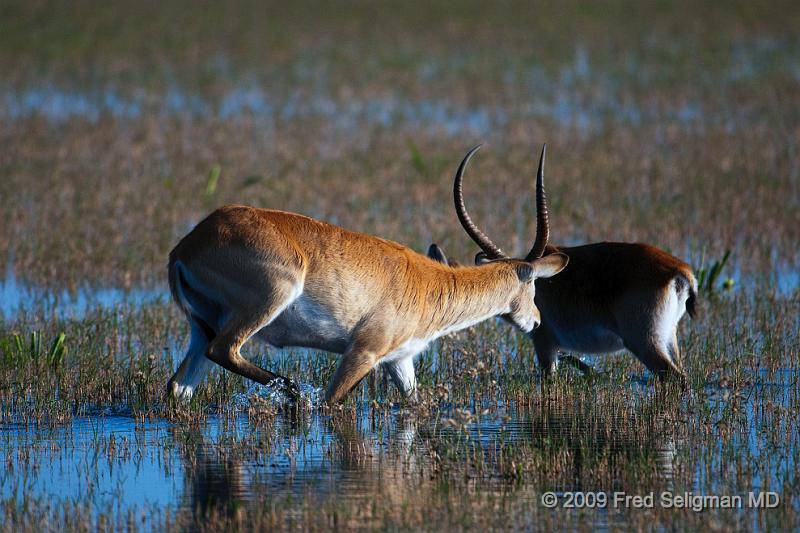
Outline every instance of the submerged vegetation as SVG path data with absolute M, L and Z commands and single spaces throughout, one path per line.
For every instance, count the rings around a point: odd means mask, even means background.
M 800 166 L 800 10 L 792 2 L 545 4 L 507 3 L 339 4 L 336 10 L 301 3 L 277 4 L 243 1 L 197 6 L 178 1 L 56 4 L 14 1 L 0 6 L 0 143 L 0 251 L 7 269 L 0 286 L 0 531 L 124 529 L 165 530 L 384 528 L 406 530 L 773 529 L 799 527 L 800 395 Z M 470 211 L 511 252 L 527 249 L 534 236 L 533 179 L 536 151 L 548 142 L 548 186 L 553 241 L 566 245 L 603 240 L 644 241 L 659 245 L 693 265 L 701 288 L 701 314 L 680 324 L 680 343 L 688 390 L 659 386 L 630 354 L 582 358 L 597 371 L 585 376 L 564 364 L 554 382 L 542 382 L 530 342 L 500 322 L 488 322 L 436 342 L 416 363 L 421 398 L 405 404 L 379 371 L 369 375 L 340 408 L 319 409 L 315 399 L 335 369 L 335 356 L 304 350 L 274 353 L 255 343 L 245 348 L 258 363 L 300 382 L 306 404 L 289 410 L 278 393 L 216 369 L 188 405 L 164 403 L 165 384 L 186 349 L 186 322 L 167 296 L 165 264 L 169 249 L 208 211 L 227 202 L 295 211 L 408 244 L 421 252 L 434 240 L 459 259 L 474 254 L 451 209 L 452 173 L 468 147 L 489 142 L 469 179 Z M 781 503 L 770 509 L 583 507 L 549 509 L 540 502 L 547 491 L 592 493 L 730 495 L 773 490 Z

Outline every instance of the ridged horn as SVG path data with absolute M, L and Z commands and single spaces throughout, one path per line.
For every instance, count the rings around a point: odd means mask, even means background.
M 480 149 L 482 145 L 478 145 L 469 151 L 459 166 L 455 176 L 453 193 L 456 213 L 459 220 L 462 226 L 466 232 L 479 247 L 492 259 L 508 258 L 508 256 L 487 237 L 473 222 L 466 209 L 464 201 L 462 187 L 464 170 L 471 157 Z
M 542 149 L 537 173 L 536 186 L 536 198 L 537 220 L 536 238 L 533 246 L 524 260 L 531 262 L 543 256 L 549 237 L 549 220 L 546 197 L 543 180 L 543 172 L 546 153 L 546 143 Z

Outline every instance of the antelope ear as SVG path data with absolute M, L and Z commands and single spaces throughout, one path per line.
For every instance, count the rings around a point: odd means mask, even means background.
M 554 253 L 535 260 L 531 264 L 533 267 L 536 278 L 549 278 L 559 273 L 567 266 L 569 259 L 567 255 L 562 253 Z
M 441 263 L 445 264 L 449 264 L 448 260 L 445 254 L 441 248 L 437 244 L 433 243 L 428 247 L 427 256 L 432 259 Z
M 474 261 L 476 265 L 482 265 L 491 262 L 491 261 L 488 256 L 485 252 L 481 251 L 476 254 L 475 259 Z

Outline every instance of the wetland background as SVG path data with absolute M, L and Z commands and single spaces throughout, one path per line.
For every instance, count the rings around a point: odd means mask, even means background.
M 378 528 L 403 530 L 778 529 L 799 527 L 800 331 L 800 9 L 795 2 L 523 2 L 285 3 L 263 2 L 11 2 L 0 4 L 0 253 L 5 261 L 0 296 L 0 529 L 11 531 L 62 529 Z M 543 388 L 530 342 L 501 323 L 488 322 L 436 343 L 416 361 L 421 401 L 407 406 L 376 372 L 337 411 L 285 412 L 274 394 L 217 371 L 187 407 L 169 409 L 162 401 L 165 383 L 184 351 L 189 333 L 166 288 L 166 257 L 173 244 L 211 209 L 230 202 L 295 211 L 424 250 L 434 240 L 460 261 L 474 253 L 451 208 L 452 174 L 468 147 L 488 143 L 471 166 L 466 192 L 472 216 L 508 251 L 523 252 L 534 236 L 533 177 L 540 143 L 549 143 L 547 177 L 553 241 L 562 245 L 609 240 L 652 242 L 687 261 L 704 276 L 700 318 L 681 322 L 680 342 L 690 385 L 687 395 L 653 385 L 643 367 L 629 353 L 587 359 L 599 372 L 588 379 L 566 369 L 553 384 Z M 539 501 L 543 491 L 663 492 L 724 495 L 769 489 L 782 498 L 777 509 L 545 509 Z M 298 350 L 276 354 L 254 344 L 247 349 L 261 363 L 299 380 L 311 398 L 333 373 L 334 356 Z

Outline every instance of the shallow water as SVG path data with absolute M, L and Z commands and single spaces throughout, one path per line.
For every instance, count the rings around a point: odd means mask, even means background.
M 277 391 L 255 385 L 223 406 L 205 406 L 210 414 L 200 422 L 134 418 L 130 407 L 79 409 L 77 417 L 55 427 L 14 424 L 15 399 L 6 397 L 0 434 L 0 498 L 10 506 L 37 500 L 60 504 L 84 501 L 97 514 L 156 516 L 168 510 L 221 513 L 231 516 L 271 505 L 298 513 L 325 505 L 344 508 L 369 508 L 388 501 L 405 508 L 436 506 L 452 475 L 468 485 L 471 497 L 494 499 L 529 510 L 541 508 L 539 499 L 543 491 L 555 491 L 561 498 L 574 491 L 610 493 L 631 488 L 627 462 L 649 464 L 652 470 L 636 482 L 634 491 L 691 491 L 697 494 L 724 494 L 743 489 L 785 491 L 786 483 L 794 479 L 800 439 L 786 414 L 797 407 L 798 369 L 791 366 L 774 368 L 758 363 L 744 370 L 744 384 L 732 385 L 733 363 L 722 367 L 685 398 L 680 420 L 643 408 L 654 388 L 639 375 L 630 376 L 619 392 L 626 400 L 608 413 L 555 400 L 526 406 L 504 401 L 438 402 L 435 416 L 419 416 L 411 409 L 400 407 L 374 409 L 362 402 L 344 419 L 317 411 L 321 390 L 301 381 L 305 407 L 297 417 L 280 411 L 258 423 L 256 397 L 279 410 L 285 400 Z M 28 314 L 53 313 L 62 318 L 81 318 L 94 309 L 135 310 L 168 297 L 160 291 L 82 288 L 75 292 L 54 293 L 22 283 L 10 270 L 0 287 L 4 316 L 12 320 Z M 543 482 L 530 472 L 518 479 L 509 475 L 508 458 L 521 449 L 524 457 L 541 457 L 548 461 L 568 460 L 567 470 Z M 633 518 L 628 510 L 604 508 L 584 510 L 580 520 L 598 527 L 624 527 Z M 317 375 L 322 356 L 313 352 L 293 350 L 272 356 L 272 365 L 298 364 L 300 375 Z M 418 361 L 418 368 L 449 367 L 452 353 L 443 361 L 437 344 Z M 765 350 L 765 336 L 754 333 L 746 339 L 754 353 Z M 735 432 L 730 439 L 706 439 L 707 432 L 729 427 Z M 170 337 L 172 356 L 178 358 L 187 339 Z M 517 345 L 502 345 L 505 360 L 522 357 Z M 592 479 L 596 463 L 607 464 L 609 479 Z M 793 294 L 796 277 L 787 272 L 785 287 L 776 292 Z M 602 357 L 583 357 L 585 362 L 602 368 Z M 380 526 L 386 519 L 376 515 L 363 523 Z M 743 482 L 736 476 L 744 467 L 750 477 Z M 741 521 L 757 520 L 740 509 Z M 578 380 L 571 385 L 578 391 L 585 387 Z M 796 509 L 799 502 L 784 502 Z
M 233 120 L 251 118 L 277 124 L 298 120 L 322 119 L 336 131 L 354 132 L 365 127 L 388 127 L 426 130 L 450 137 L 460 137 L 466 134 L 486 136 L 503 129 L 509 120 L 508 108 L 494 105 L 464 106 L 447 99 L 435 98 L 416 100 L 397 95 L 374 97 L 364 100 L 340 100 L 324 87 L 309 95 L 302 91 L 285 97 L 272 96 L 263 86 L 235 86 L 220 96 L 208 97 L 186 88 L 173 86 L 157 98 L 143 94 L 124 94 L 113 88 L 101 88 L 95 91 L 72 90 L 52 85 L 16 90 L 6 90 L 0 97 L 0 115 L 11 121 L 37 117 L 56 123 L 79 119 L 95 122 L 104 117 L 126 120 L 138 119 L 149 114 L 161 116 L 186 116 L 199 119 Z M 544 119 L 575 128 L 579 133 L 597 132 L 608 124 L 636 126 L 649 120 L 671 119 L 685 126 L 705 124 L 708 119 L 699 103 L 682 103 L 666 108 L 640 108 L 629 98 L 620 98 L 611 87 L 602 93 L 602 97 L 589 102 L 579 90 L 556 90 L 556 83 L 550 79 L 537 84 L 537 98 L 514 111 L 515 118 L 535 121 Z M 604 85 L 617 85 L 607 80 Z
M 6 270 L 5 279 L 0 281 L 0 316 L 10 320 L 22 314 L 40 314 L 44 316 L 55 316 L 59 318 L 82 318 L 90 311 L 98 309 L 110 309 L 125 304 L 135 308 L 161 301 L 168 302 L 168 294 L 167 290 L 137 288 L 125 289 L 114 287 L 99 287 L 83 286 L 73 290 L 49 290 L 29 284 L 18 278 L 13 268 L 9 265 Z
M 274 79 L 259 79 L 251 74 L 233 75 L 229 70 L 230 58 L 216 56 L 206 67 L 228 86 L 224 90 L 211 94 L 169 80 L 158 92 L 111 82 L 77 88 L 52 82 L 18 86 L 0 86 L 0 117 L 10 121 L 39 117 L 57 123 L 75 119 L 95 121 L 105 117 L 131 121 L 147 116 L 185 116 L 204 119 L 233 120 L 251 118 L 275 124 L 296 120 L 322 119 L 336 131 L 355 132 L 367 126 L 431 130 L 439 135 L 454 137 L 470 134 L 484 136 L 503 129 L 512 117 L 532 122 L 547 120 L 570 127 L 577 133 L 599 132 L 609 125 L 635 127 L 645 123 L 672 122 L 687 128 L 707 128 L 713 124 L 731 131 L 746 128 L 758 118 L 737 107 L 709 114 L 706 102 L 690 92 L 671 102 L 642 99 L 635 88 L 649 87 L 665 74 L 659 68 L 629 53 L 616 69 L 597 63 L 598 59 L 585 45 L 577 43 L 572 58 L 568 57 L 553 71 L 538 65 L 516 65 L 495 73 L 499 93 L 513 94 L 520 105 L 510 106 L 508 101 L 468 106 L 450 97 L 408 98 L 400 88 L 377 94 L 342 96 L 339 86 L 330 78 L 329 65 L 304 64 L 298 67 L 303 83 L 289 91 L 274 88 Z M 757 79 L 774 66 L 762 57 L 781 49 L 773 42 L 766 42 L 758 49 L 738 48 L 728 69 L 717 72 L 718 83 L 740 83 Z M 428 85 L 452 68 L 452 64 L 431 58 L 421 63 L 410 76 L 419 84 Z M 795 55 L 787 54 L 785 71 L 800 77 L 800 66 Z
M 44 431 L 33 428 L 3 428 L 0 433 L 3 444 L 0 459 L 7 466 L 0 478 L 2 498 L 42 497 L 56 503 L 87 498 L 98 509 L 121 506 L 123 510 L 170 505 L 180 507 L 203 508 L 212 504 L 255 501 L 266 492 L 284 497 L 292 495 L 300 496 L 312 488 L 319 499 L 336 492 L 338 498 L 370 500 L 375 482 L 402 484 L 408 482 L 425 456 L 419 445 L 419 428 L 412 420 L 394 416 L 377 427 L 362 413 L 362 419 L 348 427 L 333 426 L 327 417 L 315 416 L 301 422 L 278 418 L 273 426 L 263 429 L 253 429 L 242 414 L 232 424 L 213 417 L 198 430 L 162 421 L 139 423 L 128 417 L 78 418 L 65 427 Z M 489 447 L 500 438 L 508 444 L 533 438 L 537 430 L 524 415 L 503 423 L 495 416 L 479 423 L 467 424 L 467 434 L 474 444 Z M 244 441 L 245 458 L 231 459 L 238 442 Z M 164 453 L 169 447 L 180 452 Z M 408 456 L 413 447 L 416 456 Z
M 77 119 L 96 121 L 105 116 L 121 119 L 137 119 L 150 112 L 166 116 L 183 116 L 232 120 L 246 117 L 279 122 L 317 118 L 327 119 L 336 130 L 354 130 L 365 125 L 385 127 L 400 124 L 416 127 L 430 128 L 450 136 L 461 135 L 466 131 L 486 135 L 492 128 L 504 122 L 504 112 L 498 108 L 479 107 L 472 109 L 460 107 L 444 100 L 411 101 L 398 97 L 375 98 L 365 101 L 337 101 L 330 94 L 323 92 L 310 97 L 301 92 L 287 98 L 275 99 L 260 86 L 234 87 L 220 97 L 213 99 L 180 87 L 171 87 L 153 105 L 153 98 L 142 94 L 122 94 L 111 87 L 92 92 L 75 91 L 54 86 L 44 86 L 16 91 L 6 91 L 0 98 L 2 109 L 0 114 L 11 120 L 39 117 L 55 122 Z M 562 105 L 554 114 L 561 116 L 570 112 Z
M 555 481 L 551 486 L 533 487 L 492 474 L 497 452 L 505 446 L 527 446 L 546 451 L 556 442 L 577 438 L 583 442 L 565 445 L 578 450 L 583 462 L 591 463 L 593 454 L 622 461 L 646 451 L 655 455 L 656 471 L 648 482 L 653 490 L 688 490 L 700 493 L 726 492 L 725 483 L 707 485 L 706 468 L 724 473 L 727 469 L 723 444 L 717 450 L 686 450 L 691 444 L 674 421 L 657 424 L 662 430 L 649 434 L 632 434 L 624 428 L 636 424 L 632 414 L 585 419 L 570 410 L 517 408 L 485 404 L 465 408 L 443 407 L 437 422 L 421 421 L 401 408 L 378 413 L 365 406 L 358 409 L 356 418 L 343 421 L 316 412 L 313 406 L 298 417 L 279 414 L 267 424 L 254 424 L 245 413 L 251 402 L 245 394 L 236 400 L 238 415 L 211 415 L 201 425 L 154 420 L 142 422 L 126 416 L 83 416 L 55 429 L 6 425 L 0 431 L 0 497 L 20 503 L 27 498 L 41 498 L 56 504 L 87 499 L 97 511 L 114 508 L 124 513 L 167 508 L 203 511 L 210 509 L 231 513 L 272 500 L 304 502 L 332 499 L 366 505 L 380 496 L 416 505 L 413 492 L 429 482 L 432 449 L 449 449 L 458 454 L 476 450 L 489 466 L 475 490 L 537 505 L 540 489 L 553 490 L 563 497 L 566 491 L 613 491 L 620 487 L 583 483 L 578 470 L 574 482 Z M 763 465 L 763 475 L 751 480 L 752 489 L 775 490 L 796 468 L 793 457 L 768 453 L 770 436 L 755 422 L 734 445 L 738 452 Z M 744 408 L 752 421 L 759 420 L 756 399 L 766 394 L 778 408 L 789 408 L 798 372 L 786 370 L 753 377 L 755 382 L 745 393 Z M 734 402 L 724 385 L 708 383 L 706 408 L 722 413 Z M 625 513 L 612 513 L 608 508 L 592 510 L 591 521 L 599 526 L 625 524 Z M 682 472 L 676 483 L 676 465 L 687 454 L 698 453 L 697 472 Z M 275 396 L 271 391 L 254 385 L 249 392 L 270 402 Z M 680 479 L 696 480 L 687 488 Z M 787 444 L 797 446 L 796 434 Z

